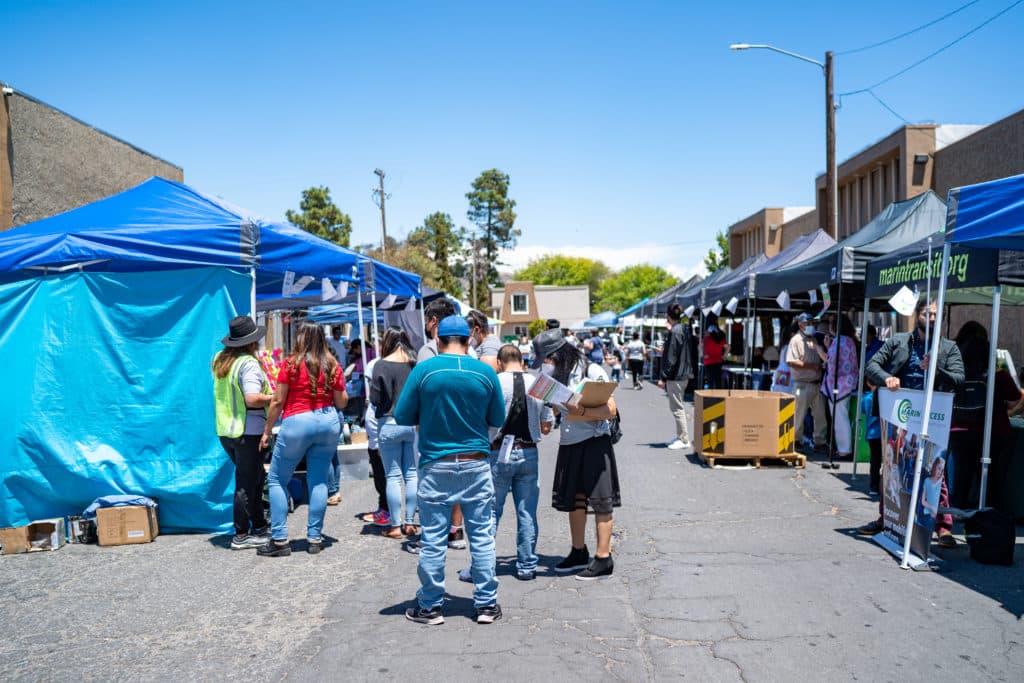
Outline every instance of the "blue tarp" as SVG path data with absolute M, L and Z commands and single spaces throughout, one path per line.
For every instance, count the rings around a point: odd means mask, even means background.
M 0 356 L 8 360 L 8 377 L 0 404 L 5 426 L 0 431 L 0 527 L 24 525 L 32 520 L 79 513 L 97 497 L 115 494 L 141 494 L 159 501 L 161 528 L 170 531 L 226 531 L 230 528 L 234 470 L 215 433 L 210 363 L 231 318 L 249 307 L 250 274 L 219 267 L 165 271 L 157 278 L 148 272 L 69 273 L 0 284 Z
M 625 317 L 639 312 L 641 308 L 645 305 L 650 301 L 650 297 L 648 297 L 634 304 L 619 314 L 619 317 Z
M 618 320 L 618 316 L 612 311 L 605 311 L 595 315 L 583 322 L 583 326 L 588 328 L 597 327 L 607 327 L 614 326 Z
M 953 189 L 949 193 L 946 225 L 947 241 L 952 244 L 958 243 L 974 247 L 1013 250 L 1024 250 L 1024 174 L 1002 179 Z
M 0 272 L 28 277 L 69 267 L 89 271 L 112 272 L 134 272 L 208 266 L 256 268 L 258 293 L 280 293 L 285 273 L 291 271 L 298 278 L 306 275 L 358 283 L 366 262 L 373 259 L 320 238 L 289 224 L 270 222 L 247 211 L 182 184 L 154 177 L 131 189 L 67 212 L 0 233 Z M 374 261 L 374 290 L 405 296 L 419 296 L 420 277 Z

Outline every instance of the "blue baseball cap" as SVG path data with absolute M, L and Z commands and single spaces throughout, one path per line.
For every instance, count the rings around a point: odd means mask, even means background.
M 451 315 L 441 320 L 437 329 L 437 337 L 447 337 L 451 336 L 460 337 L 470 337 L 470 331 L 469 326 L 464 317 L 456 315 Z

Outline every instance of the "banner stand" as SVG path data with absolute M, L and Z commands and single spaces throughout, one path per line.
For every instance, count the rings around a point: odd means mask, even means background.
M 873 541 L 889 552 L 897 559 L 903 560 L 904 556 L 903 547 L 892 539 L 883 532 L 872 537 Z M 908 555 L 905 568 L 909 568 L 915 571 L 924 571 L 933 569 L 932 565 L 939 562 L 938 558 L 931 557 L 927 560 L 922 559 L 913 554 L 908 553 Z

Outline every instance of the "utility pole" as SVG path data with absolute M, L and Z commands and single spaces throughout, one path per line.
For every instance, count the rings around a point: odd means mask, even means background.
M 826 234 L 830 234 L 838 243 L 838 209 L 837 186 L 837 173 L 835 151 L 835 108 L 833 84 L 833 52 L 828 50 L 825 54 L 825 61 L 824 68 L 826 84 L 826 154 L 827 158 L 826 183 L 826 198 L 825 202 L 826 214 Z
M 381 214 L 381 222 L 382 238 L 381 247 L 383 256 L 387 256 L 386 231 L 385 200 L 391 197 L 384 192 L 384 181 L 385 173 L 381 168 L 376 168 L 373 173 L 379 177 L 379 188 L 373 190 L 373 195 L 379 199 L 379 206 Z
M 471 305 L 475 308 L 477 304 L 477 298 L 476 300 L 478 271 L 477 260 L 478 252 L 475 232 L 474 230 L 471 234 L 472 266 L 471 283 L 471 296 L 472 298 Z

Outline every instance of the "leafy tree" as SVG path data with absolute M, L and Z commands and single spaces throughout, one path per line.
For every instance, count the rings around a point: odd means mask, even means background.
M 424 285 L 441 290 L 442 272 L 424 246 L 414 243 L 409 240 L 399 241 L 390 236 L 386 238 L 387 248 L 386 263 L 406 271 L 419 274 Z M 385 261 L 383 250 L 378 247 L 366 251 L 367 255 L 381 261 Z
M 730 258 L 729 251 L 729 238 L 727 232 L 719 231 L 716 235 L 717 248 L 710 249 L 704 260 L 705 266 L 710 274 L 728 266 Z
M 339 209 L 332 201 L 328 187 L 312 187 L 302 192 L 302 199 L 300 203 L 300 213 L 290 210 L 286 211 L 286 218 L 290 223 L 311 233 L 345 247 L 349 247 L 352 227 L 350 217 Z
M 588 285 L 590 289 L 591 306 L 596 300 L 596 294 L 601 282 L 612 274 L 611 269 L 602 262 L 581 257 L 567 256 L 559 254 L 548 254 L 535 259 L 531 259 L 525 268 L 518 271 L 513 275 L 513 279 L 531 281 L 536 284 L 561 286 Z
M 439 272 L 437 288 L 457 297 L 461 296 L 462 288 L 460 278 L 464 265 L 460 246 L 461 242 L 460 235 L 455 229 L 450 215 L 436 211 L 425 218 L 422 226 L 415 228 L 409 235 L 407 240 L 409 244 L 426 250 Z
M 546 319 L 538 319 L 530 323 L 528 327 L 528 333 L 531 339 L 535 337 L 546 329 Z
M 645 298 L 659 293 L 678 282 L 678 279 L 660 267 L 644 264 L 640 264 L 628 267 L 603 281 L 598 289 L 594 310 L 609 310 L 620 312 L 635 303 Z
M 497 169 L 483 171 L 473 182 L 470 191 L 466 195 L 469 202 L 468 219 L 478 227 L 475 244 L 471 243 L 471 249 L 479 253 L 477 269 L 471 276 L 477 283 L 477 301 L 472 304 L 477 307 L 486 306 L 489 299 L 488 284 L 498 284 L 497 258 L 500 249 L 514 247 L 521 231 L 514 227 L 516 216 L 514 210 L 516 202 L 508 197 L 509 176 Z

